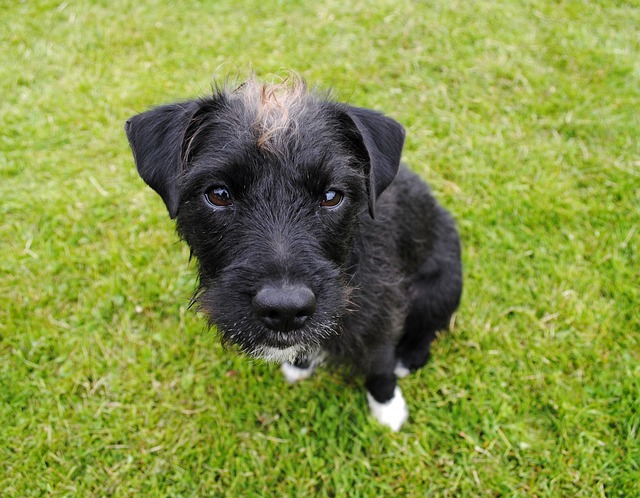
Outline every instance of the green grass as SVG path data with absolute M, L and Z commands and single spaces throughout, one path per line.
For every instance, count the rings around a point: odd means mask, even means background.
M 640 496 L 640 133 L 640 3 L 612 1 L 446 1 L 305 2 L 299 1 L 73 2 L 3 1 L 0 31 L 0 485 L 3 496 Z M 160 199 L 138 178 L 122 127 L 127 117 L 150 106 L 208 92 L 214 77 L 248 73 L 250 66 L 261 77 L 290 68 L 354 104 L 382 109 L 408 127 L 405 160 L 431 183 L 441 202 L 457 216 L 464 243 L 466 291 L 452 333 L 440 336 L 428 367 L 401 382 L 412 414 L 401 433 L 389 433 L 369 419 L 361 380 L 326 370 L 302 385 L 287 387 L 276 367 L 240 358 L 222 349 L 215 335 L 188 307 L 195 272 Z

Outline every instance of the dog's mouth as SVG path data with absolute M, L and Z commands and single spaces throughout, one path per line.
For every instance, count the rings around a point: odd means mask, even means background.
M 254 322 L 248 326 L 242 327 L 226 326 L 222 324 L 217 324 L 223 343 L 236 347 L 249 356 L 266 360 L 280 362 L 286 361 L 292 362 L 322 348 L 323 343 L 340 334 L 337 321 L 332 320 L 321 324 L 311 323 L 297 330 L 283 332 L 271 330 Z
M 251 357 L 271 362 L 282 363 L 287 362 L 292 364 L 301 359 L 307 357 L 317 350 L 317 347 L 312 347 L 301 345 L 297 345 L 284 348 L 277 348 L 264 345 L 245 352 Z

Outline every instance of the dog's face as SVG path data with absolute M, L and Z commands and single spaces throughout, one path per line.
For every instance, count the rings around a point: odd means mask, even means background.
M 403 129 L 394 121 L 375 112 L 338 104 L 304 90 L 304 84 L 270 86 L 251 81 L 233 91 L 217 91 L 211 98 L 158 108 L 131 118 L 126 128 L 139 171 L 144 180 L 162 196 L 172 217 L 176 218 L 179 232 L 189 245 L 199 264 L 200 288 L 196 295 L 200 307 L 220 331 L 225 342 L 236 345 L 250 355 L 280 360 L 292 360 L 314 349 L 340 332 L 341 319 L 349 308 L 350 284 L 350 259 L 361 213 L 368 208 L 373 215 L 375 200 L 394 177 L 398 167 L 404 135 Z

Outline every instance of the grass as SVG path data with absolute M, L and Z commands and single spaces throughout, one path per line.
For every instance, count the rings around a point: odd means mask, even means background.
M 640 262 L 640 78 L 639 3 L 612 1 L 435 1 L 315 2 L 288 1 L 206 2 L 64 2 L 8 0 L 0 20 L 0 176 L 0 487 L 4 496 L 490 496 L 640 496 L 640 317 L 638 313 Z M 401 383 L 411 409 L 411 420 L 399 434 L 388 433 L 369 419 L 361 380 L 327 370 L 300 386 L 287 387 L 276 368 L 225 352 L 202 318 L 187 309 L 195 273 L 159 198 L 138 179 L 122 128 L 127 117 L 152 105 L 207 93 L 213 79 L 250 68 L 264 76 L 288 67 L 355 104 L 383 109 L 408 127 L 405 160 L 431 183 L 441 202 L 457 216 L 464 243 L 466 293 L 452 333 L 440 336 L 430 365 Z

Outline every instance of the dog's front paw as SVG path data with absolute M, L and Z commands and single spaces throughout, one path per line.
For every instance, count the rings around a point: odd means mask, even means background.
M 371 394 L 367 392 L 367 398 L 372 415 L 382 424 L 390 428 L 396 432 L 400 429 L 408 417 L 408 409 L 399 387 L 395 387 L 394 394 L 391 399 L 383 403 L 376 401 Z
M 314 370 L 314 364 L 309 364 L 308 368 L 301 368 L 286 362 L 281 364 L 281 369 L 284 376 L 288 383 L 293 384 L 302 380 L 308 379 L 313 374 Z
M 394 374 L 399 378 L 404 378 L 408 376 L 411 372 L 411 370 L 401 361 L 403 360 L 399 360 L 396 364 L 396 366 L 394 370 Z

